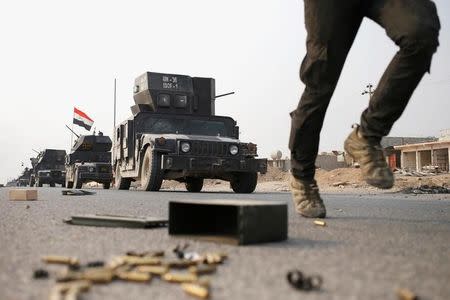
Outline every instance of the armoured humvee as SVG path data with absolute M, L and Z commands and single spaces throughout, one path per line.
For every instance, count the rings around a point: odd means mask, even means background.
M 103 189 L 109 189 L 112 179 L 111 154 L 112 140 L 108 137 L 99 132 L 99 135 L 83 135 L 79 136 L 71 150 L 71 153 L 66 158 L 66 164 L 65 168 L 66 172 L 66 188 L 81 188 L 83 183 L 92 181 L 103 184 Z
M 34 186 L 41 187 L 45 184 L 49 184 L 52 188 L 57 184 L 61 184 L 64 188 L 65 182 L 65 174 L 64 163 L 66 154 L 65 150 L 46 149 L 40 152 L 36 158 L 30 158 L 33 167 L 33 171 L 30 177 L 30 186 Z
M 239 140 L 239 128 L 231 117 L 215 116 L 215 79 L 147 72 L 135 79 L 134 94 L 135 105 L 131 107 L 133 116 L 116 127 L 113 144 L 113 165 L 115 176 L 115 186 L 119 189 L 129 189 L 131 181 L 140 181 L 141 189 L 149 191 L 158 191 L 164 179 L 184 182 L 187 190 L 191 192 L 200 192 L 205 178 L 218 179 L 229 181 L 234 193 L 252 193 L 256 188 L 258 172 L 265 173 L 267 169 L 267 159 L 257 159 L 257 146 L 252 143 L 244 143 Z

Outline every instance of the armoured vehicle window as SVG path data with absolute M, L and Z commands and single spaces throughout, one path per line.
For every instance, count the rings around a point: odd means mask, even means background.
M 227 132 L 227 127 L 225 123 L 221 121 L 204 120 L 182 119 L 170 118 L 172 119 L 160 118 L 147 118 L 144 122 L 144 126 L 143 128 L 145 132 L 160 134 L 168 134 L 172 133 L 185 134 L 195 135 L 220 136 L 230 136 L 230 132 Z

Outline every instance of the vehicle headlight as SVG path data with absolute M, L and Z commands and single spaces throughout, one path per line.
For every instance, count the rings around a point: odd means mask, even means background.
M 190 144 L 187 142 L 182 142 L 180 147 L 182 152 L 186 153 L 190 151 Z
M 236 155 L 239 151 L 239 149 L 237 145 L 231 145 L 229 148 L 230 154 L 232 155 Z
M 95 170 L 95 168 L 93 167 L 89 167 L 89 172 L 94 172 Z

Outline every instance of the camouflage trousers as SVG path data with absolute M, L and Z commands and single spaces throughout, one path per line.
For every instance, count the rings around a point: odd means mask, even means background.
M 291 153 L 292 171 L 295 178 L 309 180 L 314 177 L 320 134 L 325 114 L 347 56 L 364 17 L 369 18 L 384 28 L 387 34 L 399 48 L 380 80 L 367 108 L 361 115 L 361 131 L 365 137 L 379 139 L 388 134 L 394 123 L 403 112 L 413 92 L 425 73 L 429 72 L 432 56 L 439 44 L 438 39 L 440 24 L 435 4 L 428 0 L 304 0 L 305 12 L 305 24 L 307 32 L 307 53 L 301 65 L 300 77 L 306 86 L 296 109 L 291 114 L 292 119 L 289 146 Z

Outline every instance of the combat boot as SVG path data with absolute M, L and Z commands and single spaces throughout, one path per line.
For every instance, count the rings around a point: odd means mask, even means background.
M 326 210 L 322 198 L 320 197 L 319 190 L 317 184 L 315 180 L 307 181 L 300 180 L 292 176 L 291 175 L 290 186 L 293 199 L 293 203 L 295 208 L 298 213 L 305 217 L 316 218 L 325 218 L 326 214 Z
M 391 170 L 387 164 L 383 150 L 379 142 L 372 141 L 362 136 L 359 125 L 354 125 L 351 133 L 345 141 L 344 146 L 345 151 L 357 162 L 361 165 L 360 166 L 364 180 L 371 185 L 383 189 L 387 189 L 392 188 L 394 181 L 394 176 Z

